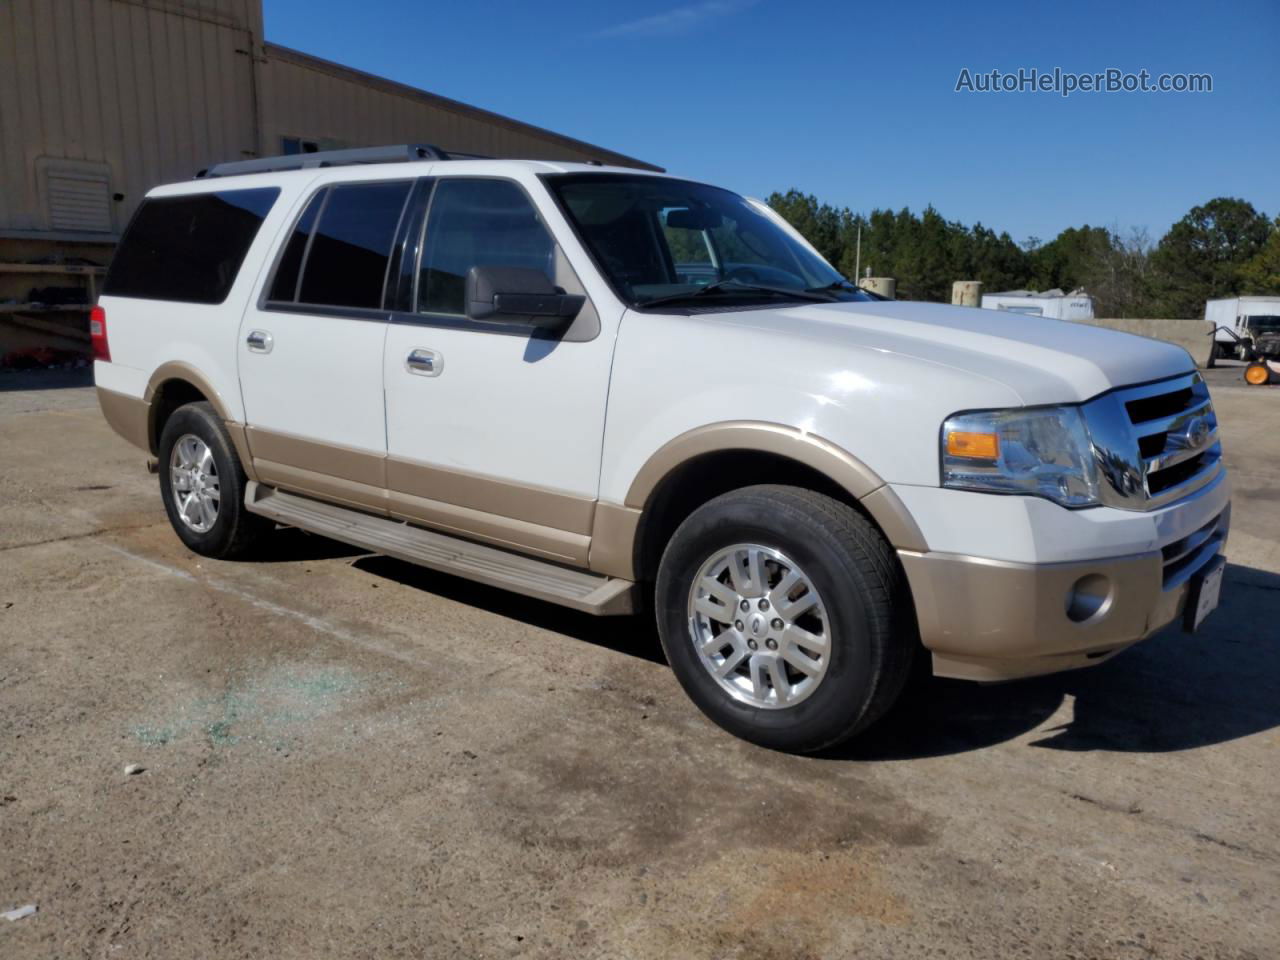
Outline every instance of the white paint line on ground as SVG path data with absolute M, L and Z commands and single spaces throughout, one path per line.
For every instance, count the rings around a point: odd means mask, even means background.
M 375 653 L 424 670 L 425 665 L 422 659 L 391 648 L 349 631 L 324 618 L 293 609 L 258 596 L 240 587 L 209 575 L 199 577 L 177 567 L 147 557 L 107 541 L 95 540 L 97 544 L 112 552 L 148 567 L 160 574 L 210 588 L 242 600 L 267 613 L 296 621 L 315 631 Z

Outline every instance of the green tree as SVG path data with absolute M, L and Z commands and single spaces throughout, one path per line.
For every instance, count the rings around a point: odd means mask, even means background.
M 1194 317 L 1202 314 L 1205 300 L 1235 295 L 1240 291 L 1243 266 L 1261 253 L 1272 227 L 1268 219 L 1249 203 L 1241 199 L 1221 197 L 1194 208 L 1178 221 L 1160 241 L 1153 255 L 1154 280 L 1156 288 L 1156 307 L 1164 314 L 1175 317 Z
M 1280 215 L 1272 224 L 1266 241 L 1258 252 L 1241 266 L 1239 294 L 1246 295 L 1280 294 Z
M 1057 288 L 1067 291 L 1080 287 L 1088 289 L 1098 269 L 1113 249 L 1112 233 L 1105 228 L 1085 226 L 1063 230 L 1054 240 L 1040 246 L 1031 254 L 1032 284 L 1036 289 L 1045 290 Z

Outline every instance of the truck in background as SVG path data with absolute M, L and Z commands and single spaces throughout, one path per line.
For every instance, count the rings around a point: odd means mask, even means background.
M 1263 339 L 1273 340 L 1280 335 L 1280 296 L 1243 296 L 1206 301 L 1205 319 L 1215 340 L 1209 357 L 1208 366 L 1213 367 L 1218 359 L 1232 359 L 1247 360 L 1252 352 L 1260 346 L 1259 341 Z
M 981 306 L 985 309 L 994 309 L 1066 321 L 1089 321 L 1094 319 L 1093 300 L 1085 291 L 1079 289 L 1065 294 L 1060 288 L 1042 292 L 1022 290 L 1008 291 L 982 295 Z

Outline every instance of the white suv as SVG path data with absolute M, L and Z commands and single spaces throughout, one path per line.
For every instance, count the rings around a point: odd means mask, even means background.
M 857 290 L 766 206 L 709 185 L 627 169 L 537 161 L 453 159 L 428 147 L 402 147 L 231 163 L 149 193 L 121 242 L 92 321 L 100 405 L 113 428 L 153 456 L 164 504 L 177 535 L 197 554 L 234 558 L 279 523 L 595 614 L 621 614 L 652 605 L 667 658 L 686 691 L 712 719 L 740 736 L 781 749 L 819 750 L 866 728 L 896 699 L 917 656 L 929 652 L 934 674 L 989 681 L 1096 664 L 1181 616 L 1190 630 L 1216 605 L 1229 519 L 1229 489 L 1209 395 L 1187 352 L 1169 344 L 1072 323 L 932 304 L 886 301 Z

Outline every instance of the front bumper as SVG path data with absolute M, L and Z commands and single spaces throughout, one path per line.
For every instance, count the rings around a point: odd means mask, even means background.
M 1188 530 L 1183 517 L 1176 538 L 1158 540 L 1151 549 L 1119 556 L 1044 563 L 985 558 L 946 552 L 898 550 L 912 590 L 922 641 L 932 654 L 934 675 L 995 682 L 1097 664 L 1171 623 L 1183 612 L 1193 579 L 1223 551 L 1229 530 L 1230 506 L 1224 489 L 1193 502 L 1168 507 L 1169 511 L 1187 511 L 1198 525 Z M 1206 506 L 1214 511 L 1205 519 Z

